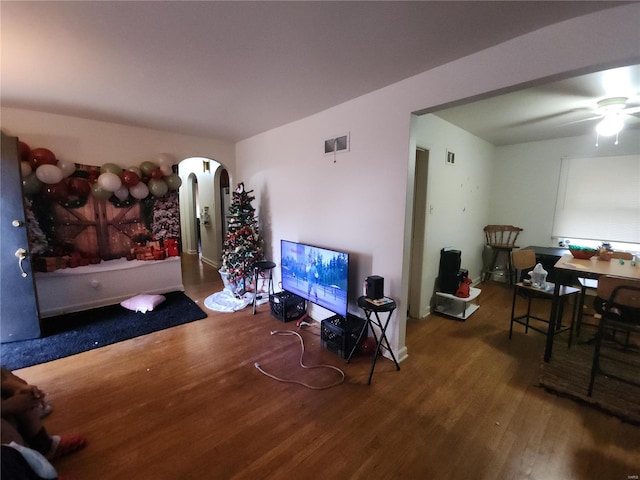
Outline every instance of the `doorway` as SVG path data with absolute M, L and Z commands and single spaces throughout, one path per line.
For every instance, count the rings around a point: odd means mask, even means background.
M 426 246 L 428 172 L 429 151 L 420 147 L 416 148 L 414 180 L 413 213 L 412 220 L 409 280 L 408 307 L 408 316 L 414 318 L 420 318 L 426 314 L 426 308 L 423 308 L 424 300 L 422 294 L 425 290 L 423 274 L 424 268 L 424 254 Z

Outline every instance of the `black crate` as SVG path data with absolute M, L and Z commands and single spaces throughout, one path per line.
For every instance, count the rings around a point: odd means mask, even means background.
M 346 360 L 358 341 L 358 337 L 364 325 L 365 320 L 348 314 L 347 318 L 337 315 L 321 321 L 321 336 L 322 346 L 328 350 L 338 355 Z
M 296 320 L 302 317 L 306 311 L 306 304 L 304 299 L 296 295 L 289 292 L 284 291 L 269 295 L 271 315 L 282 322 L 287 322 Z

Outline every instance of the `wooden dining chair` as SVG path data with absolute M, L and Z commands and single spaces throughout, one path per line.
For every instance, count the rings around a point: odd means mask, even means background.
M 589 326 L 597 328 L 598 326 L 597 319 L 594 314 L 595 313 L 590 305 L 594 302 L 586 300 L 589 297 L 594 298 L 596 295 L 598 284 L 598 279 L 579 277 L 578 280 L 581 287 L 581 296 L 580 307 L 576 321 L 575 332 L 576 337 L 580 336 L 583 325 Z M 622 251 L 613 251 L 611 254 L 611 261 L 619 260 L 630 261 L 633 259 L 633 253 Z M 588 323 L 584 322 L 585 315 L 594 319 L 593 323 Z
M 536 288 L 521 281 L 515 284 L 512 305 L 509 338 L 512 338 L 514 322 L 525 326 L 525 334 L 530 329 L 546 335 L 550 327 L 551 309 L 548 317 L 542 317 L 532 312 L 532 301 L 538 299 L 552 303 L 554 292 L 554 285 L 549 283 L 547 289 Z M 571 345 L 573 328 L 579 299 L 580 289 L 563 285 L 560 288 L 560 300 L 558 308 L 558 316 L 559 322 L 553 335 L 570 330 L 568 344 Z M 512 263 L 518 279 L 521 272 L 533 269 L 536 264 L 536 256 L 533 250 L 524 249 L 512 251 Z M 574 300 L 574 307 L 572 311 L 571 319 L 568 326 L 563 327 L 562 323 L 565 301 L 573 295 Z M 526 297 L 527 303 L 526 313 L 516 315 L 516 309 L 518 296 Z M 543 329 L 540 324 L 547 324 Z
M 523 229 L 512 225 L 486 225 L 484 229 L 486 246 L 490 248 L 490 253 L 489 260 L 485 265 L 483 269 L 483 281 L 485 281 L 493 275 L 499 272 L 503 271 L 509 285 L 513 284 L 513 279 L 514 271 L 511 262 L 511 252 L 517 248 L 516 241 L 519 234 Z
M 603 276 L 598 279 L 597 297 L 599 301 L 595 304 L 602 315 L 595 338 L 595 343 L 588 392 L 588 396 L 592 395 L 597 374 L 629 384 L 640 386 L 640 344 L 634 344 L 633 340 L 640 336 L 640 279 L 633 279 L 610 276 Z M 617 337 L 618 333 L 622 333 L 626 336 L 623 342 Z

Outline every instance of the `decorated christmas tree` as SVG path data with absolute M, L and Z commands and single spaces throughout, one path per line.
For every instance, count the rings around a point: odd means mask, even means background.
M 32 201 L 25 198 L 25 207 L 28 236 L 29 246 L 29 250 L 31 254 L 38 255 L 45 253 L 49 247 L 49 243 L 46 235 L 43 231 L 34 213 L 33 208 Z
M 227 273 L 230 286 L 236 290 L 247 289 L 252 275 L 252 268 L 254 263 L 261 260 L 263 255 L 262 240 L 259 230 L 254 208 L 250 203 L 256 198 L 250 194 L 254 191 L 245 191 L 244 183 L 240 183 L 232 195 L 232 200 L 227 217 L 229 222 L 226 237 L 223 245 L 222 260 L 222 271 Z
M 180 236 L 180 224 L 178 200 L 178 190 L 172 190 L 163 196 L 155 200 L 151 229 L 153 235 L 155 240 L 178 239 Z

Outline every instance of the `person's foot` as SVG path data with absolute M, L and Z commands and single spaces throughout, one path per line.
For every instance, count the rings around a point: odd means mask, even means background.
M 47 459 L 52 460 L 65 456 L 86 447 L 86 438 L 80 435 L 76 435 L 56 436 L 58 435 L 52 437 L 53 442 L 50 450 L 46 457 Z
M 47 403 L 43 403 L 40 407 L 39 414 L 41 419 L 42 419 L 48 416 L 53 410 L 53 408 L 51 404 Z

